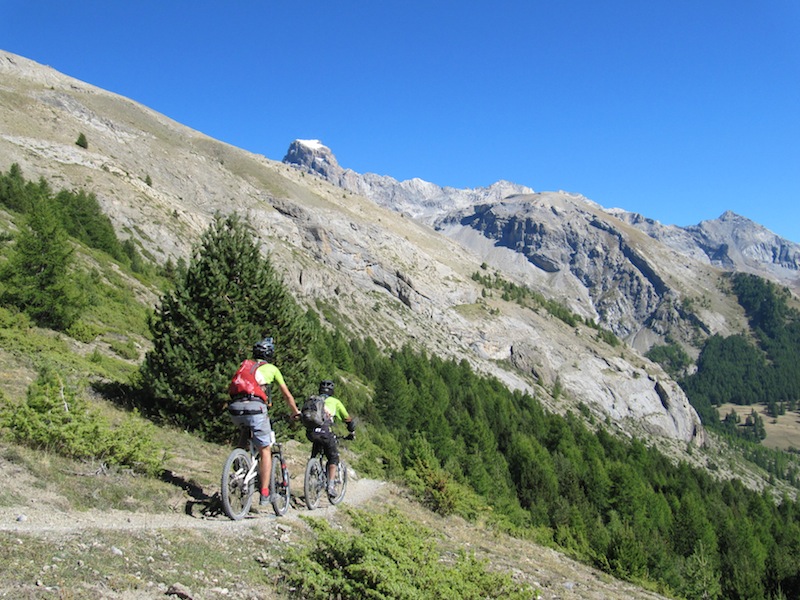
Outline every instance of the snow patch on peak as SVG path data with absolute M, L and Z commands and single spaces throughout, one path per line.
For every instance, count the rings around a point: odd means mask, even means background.
M 306 140 L 298 139 L 297 142 L 307 147 L 312 150 L 319 150 L 326 149 L 326 146 L 323 145 L 320 140 L 314 139 Z

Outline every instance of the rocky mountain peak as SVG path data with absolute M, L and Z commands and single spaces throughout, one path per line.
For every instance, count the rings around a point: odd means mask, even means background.
M 325 179 L 338 180 L 344 171 L 339 165 L 337 160 L 329 148 L 316 139 L 310 140 L 297 139 L 291 143 L 287 152 L 283 159 L 284 163 L 291 164 L 320 175 Z

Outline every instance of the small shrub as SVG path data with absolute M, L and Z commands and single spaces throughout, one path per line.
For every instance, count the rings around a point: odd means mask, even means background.
M 75 143 L 80 147 L 86 149 L 88 149 L 88 141 L 86 137 L 83 133 L 80 133 Z
M 36 381 L 28 388 L 25 401 L 21 405 L 14 407 L 4 405 L 0 418 L 0 424 L 8 428 L 15 441 L 36 448 L 53 451 L 68 457 L 96 459 L 112 465 L 124 466 L 153 475 L 161 472 L 165 452 L 154 443 L 154 428 L 135 413 L 115 428 L 72 389 L 64 385 L 56 373 L 46 368 L 41 373 Z
M 553 387 L 552 394 L 552 398 L 557 401 L 560 397 L 563 392 L 563 387 L 559 377 L 557 376 Z
M 140 353 L 136 345 L 131 339 L 124 342 L 114 340 L 110 344 L 111 350 L 124 359 L 133 360 L 138 360 L 140 356 Z
M 357 532 L 353 533 L 333 529 L 324 519 L 307 519 L 317 534 L 316 546 L 310 549 L 289 548 L 282 569 L 288 589 L 293 590 L 294 597 L 313 599 L 346 598 L 457 598 L 476 599 L 508 598 L 514 600 L 536 598 L 539 593 L 529 586 L 515 583 L 510 575 L 489 571 L 486 563 L 463 551 L 453 557 L 441 555 L 429 530 L 393 511 L 382 514 L 353 510 L 348 511 Z
M 72 338 L 83 343 L 88 343 L 94 340 L 100 333 L 99 327 L 81 321 L 77 321 L 68 328 L 66 332 Z
M 13 310 L 6 307 L 0 306 L 0 328 L 5 329 L 26 329 L 32 327 L 33 323 L 28 315 L 17 310 Z
M 422 436 L 414 436 L 407 446 L 404 461 L 406 468 L 404 475 L 405 482 L 426 507 L 439 514 L 444 515 L 458 514 L 465 518 L 471 519 L 486 508 L 477 495 L 469 488 L 455 481 L 451 475 L 441 467 L 429 443 Z

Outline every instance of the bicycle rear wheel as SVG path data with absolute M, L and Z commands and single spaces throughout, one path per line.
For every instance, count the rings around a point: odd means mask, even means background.
M 288 469 L 282 457 L 281 453 L 274 453 L 272 457 L 271 490 L 273 490 L 273 499 L 272 504 L 274 512 L 277 516 L 281 516 L 285 515 L 289 507 L 290 501 L 290 490 Z
M 313 510 L 319 506 L 320 499 L 325 487 L 325 478 L 321 461 L 317 456 L 309 460 L 306 467 L 304 481 L 304 497 L 306 505 L 309 510 Z
M 221 481 L 221 496 L 223 508 L 226 515 L 233 520 L 240 520 L 248 513 L 255 488 L 252 482 L 245 484 L 245 478 L 252 465 L 252 459 L 249 453 L 240 448 L 236 448 L 229 454 L 223 469 Z
M 333 496 L 329 496 L 329 500 L 331 504 L 335 505 L 342 501 L 345 495 L 348 481 L 348 471 L 347 464 L 341 459 L 337 469 L 337 474 L 334 483 L 334 488 L 335 492 Z

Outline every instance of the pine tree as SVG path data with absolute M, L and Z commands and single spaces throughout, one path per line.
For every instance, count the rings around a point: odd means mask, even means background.
M 5 287 L 2 294 L 2 301 L 15 306 L 26 313 L 40 326 L 61 330 L 66 330 L 77 320 L 85 305 L 85 299 L 74 279 L 71 269 L 73 258 L 73 250 L 66 232 L 55 216 L 49 203 L 41 199 L 32 204 L 24 224 L 21 228 L 14 248 L 0 275 Z
M 284 286 L 268 257 L 262 256 L 253 234 L 247 223 L 235 214 L 225 218 L 218 216 L 202 237 L 188 268 L 180 276 L 173 291 L 165 294 L 150 323 L 154 346 L 146 356 L 141 370 L 145 409 L 183 428 L 200 432 L 210 439 L 226 439 L 233 429 L 222 408 L 227 399 L 227 386 L 240 361 L 250 356 L 253 344 L 268 334 L 276 340 L 276 362 L 295 396 L 306 379 L 307 363 L 306 350 L 312 337 L 302 312 Z

